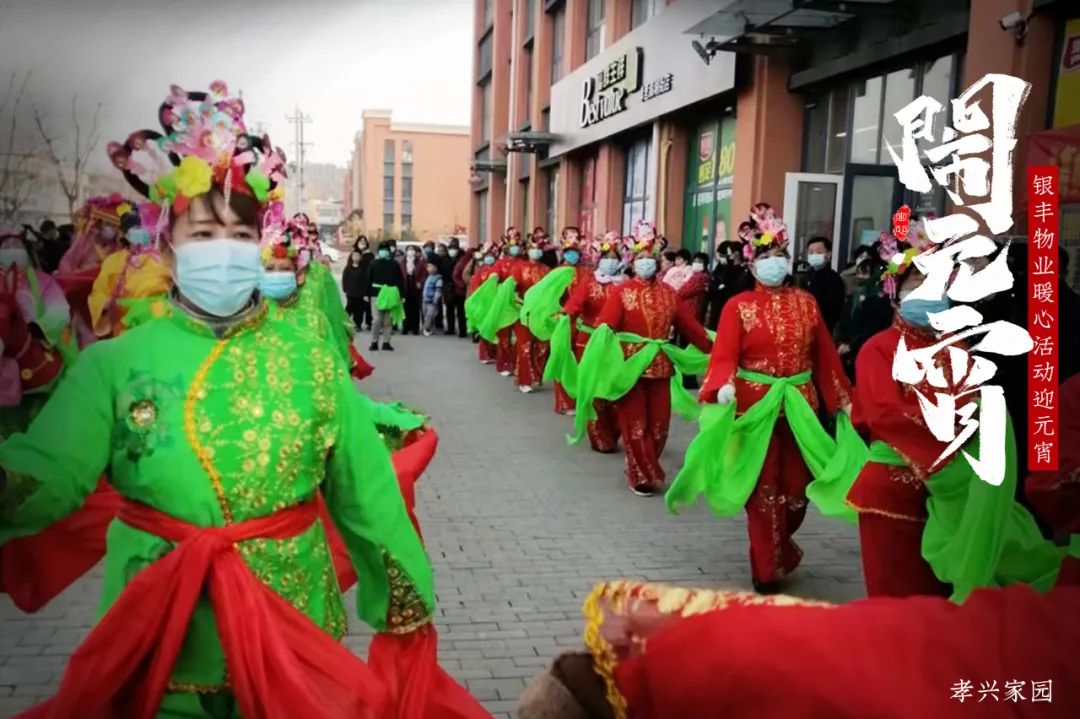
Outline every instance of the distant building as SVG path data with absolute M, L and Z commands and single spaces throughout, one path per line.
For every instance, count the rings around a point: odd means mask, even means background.
M 342 208 L 342 202 L 338 200 L 308 200 L 305 210 L 307 214 L 317 225 L 323 238 L 332 235 L 342 223 L 344 219 Z
M 364 110 L 363 127 L 356 137 L 353 156 L 344 183 L 345 199 L 339 210 L 345 217 L 358 210 L 362 215 L 363 232 L 372 237 L 386 235 L 398 237 L 411 235 L 421 240 L 454 234 L 456 229 L 468 225 L 470 191 L 469 187 L 470 129 L 466 127 L 394 123 L 389 110 Z

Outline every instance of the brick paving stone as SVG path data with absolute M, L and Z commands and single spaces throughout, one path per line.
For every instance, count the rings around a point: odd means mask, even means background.
M 710 588 L 750 589 L 745 522 L 741 517 L 718 521 L 700 506 L 670 518 L 660 498 L 637 498 L 624 487 L 622 456 L 602 456 L 564 442 L 570 421 L 553 413 L 550 390 L 522 396 L 507 379 L 476 363 L 473 343 L 438 336 L 395 338 L 396 353 L 371 353 L 376 373 L 359 386 L 374 398 L 399 400 L 430 415 L 442 441 L 435 461 L 418 486 L 418 514 L 433 563 L 439 604 L 440 656 L 449 672 L 472 689 L 498 719 L 511 718 L 517 696 L 533 674 L 545 668 L 556 653 L 579 645 L 582 631 L 581 603 L 597 580 L 620 577 L 683 583 Z M 35 617 L 22 616 L 5 597 L 0 597 L 0 716 L 9 716 L 33 702 L 24 692 L 42 696 L 55 689 L 61 670 L 49 660 L 69 654 L 87 632 L 96 612 L 101 579 L 99 567 Z M 811 509 L 797 538 L 805 553 L 801 568 L 785 589 L 793 595 L 844 602 L 863 596 L 856 528 L 824 519 Z M 692 435 L 692 427 L 675 418 L 663 465 L 673 475 Z M 346 646 L 364 657 L 372 633 L 352 615 Z

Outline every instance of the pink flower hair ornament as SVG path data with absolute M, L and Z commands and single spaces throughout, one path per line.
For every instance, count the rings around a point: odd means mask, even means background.
M 746 259 L 752 259 L 757 252 L 764 248 L 775 248 L 782 249 L 786 248 L 788 242 L 787 229 L 781 218 L 776 215 L 772 207 L 768 203 L 760 202 L 752 206 L 749 218 L 739 225 L 738 235 L 744 243 L 743 252 Z

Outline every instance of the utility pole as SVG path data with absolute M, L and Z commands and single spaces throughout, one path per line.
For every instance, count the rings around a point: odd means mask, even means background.
M 297 178 L 296 183 L 298 212 L 304 212 L 304 191 L 305 187 L 304 178 L 305 150 L 310 147 L 311 143 L 304 143 L 304 126 L 312 121 L 310 116 L 302 113 L 297 104 L 292 115 L 287 115 L 286 119 L 294 126 L 294 140 L 293 145 L 295 149 L 297 160 Z

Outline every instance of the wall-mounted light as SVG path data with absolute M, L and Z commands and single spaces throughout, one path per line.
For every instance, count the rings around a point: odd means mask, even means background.
M 710 39 L 707 43 L 703 44 L 696 39 L 691 42 L 692 47 L 706 65 L 710 64 L 711 60 L 719 51 L 721 44 L 714 39 Z

